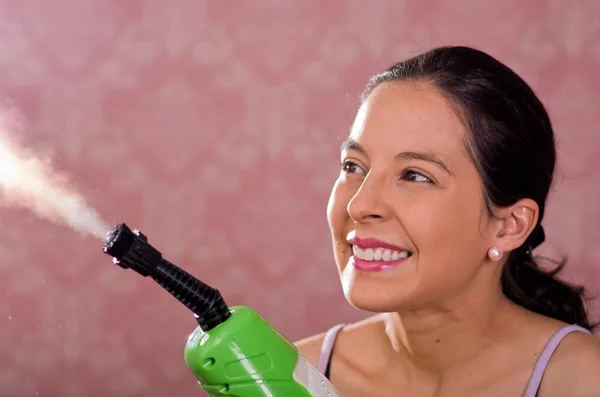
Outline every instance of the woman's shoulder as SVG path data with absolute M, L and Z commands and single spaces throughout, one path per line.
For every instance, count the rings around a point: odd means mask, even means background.
M 557 348 L 549 362 L 545 372 L 539 395 L 544 396 L 586 396 L 596 395 L 600 389 L 600 337 L 581 332 L 573 332 L 564 338 Z
M 344 325 L 337 334 L 335 342 L 335 348 L 336 352 L 344 351 L 349 346 L 359 346 L 364 345 L 361 343 L 354 343 L 361 340 L 365 341 L 360 337 L 366 333 L 370 333 L 373 327 L 377 327 L 384 323 L 382 315 L 376 315 L 363 320 L 349 324 Z M 302 355 L 314 365 L 316 365 L 318 361 L 323 343 L 328 330 L 326 330 L 320 333 L 300 340 L 294 343 Z

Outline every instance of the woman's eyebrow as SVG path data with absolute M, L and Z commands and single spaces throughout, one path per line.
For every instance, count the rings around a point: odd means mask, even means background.
M 435 165 L 443 170 L 451 176 L 454 176 L 454 174 L 446 164 L 434 153 L 426 151 L 408 151 L 400 153 L 395 156 L 396 160 L 405 160 L 410 159 L 424 161 L 431 163 Z M 354 150 L 362 153 L 366 155 L 367 153 L 365 149 L 357 142 L 350 138 L 341 143 L 341 151 L 348 150 Z

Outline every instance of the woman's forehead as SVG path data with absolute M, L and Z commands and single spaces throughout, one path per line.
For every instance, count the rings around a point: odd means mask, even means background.
M 391 149 L 405 149 L 407 145 L 413 149 L 420 146 L 426 146 L 430 149 L 463 150 L 465 133 L 464 127 L 448 100 L 433 87 L 425 85 L 398 83 L 384 83 L 376 88 L 362 105 L 357 114 L 350 133 L 350 139 L 361 143 L 363 147 L 387 147 Z

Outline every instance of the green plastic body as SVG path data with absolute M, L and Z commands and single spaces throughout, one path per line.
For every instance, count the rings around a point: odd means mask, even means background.
M 295 381 L 293 375 L 298 359 L 298 352 L 295 346 L 286 339 L 255 311 L 247 306 L 236 306 L 231 308 L 232 315 L 223 323 L 211 330 L 205 332 L 199 327 L 191 334 L 186 345 L 184 357 L 187 365 L 194 375 L 203 389 L 207 391 L 210 397 L 223 396 L 254 397 L 310 397 L 311 395 L 302 385 Z

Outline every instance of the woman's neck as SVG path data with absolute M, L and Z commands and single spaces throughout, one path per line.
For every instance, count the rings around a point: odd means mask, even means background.
M 399 313 L 388 314 L 385 321 L 386 332 L 396 357 L 408 362 L 413 369 L 426 372 L 439 378 L 463 368 L 472 362 L 491 347 L 496 346 L 504 341 L 505 337 L 516 324 L 514 320 L 519 309 L 499 291 L 496 293 L 472 294 L 468 297 L 460 296 L 446 300 L 442 306 L 411 310 Z

